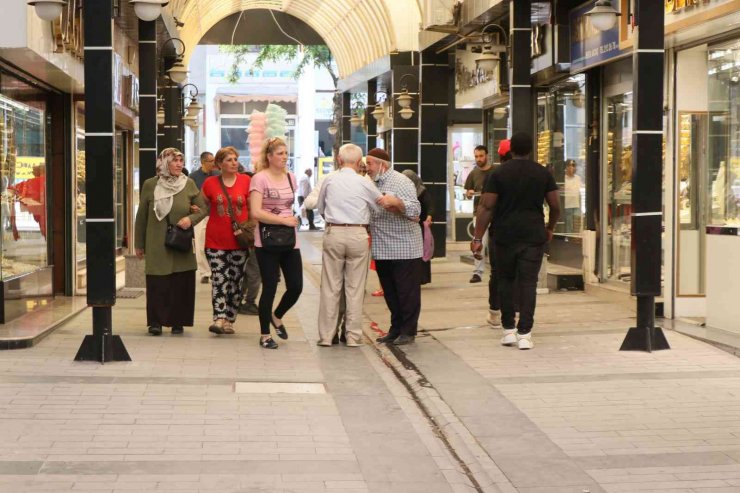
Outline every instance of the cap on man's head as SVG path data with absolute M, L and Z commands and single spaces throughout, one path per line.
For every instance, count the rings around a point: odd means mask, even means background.
M 511 150 L 511 143 L 509 139 L 505 139 L 500 142 L 497 153 L 501 156 L 504 156 L 510 152 Z
M 369 156 L 375 157 L 375 158 L 389 162 L 391 161 L 391 159 L 389 155 L 384 149 L 378 148 L 373 148 L 366 154 Z

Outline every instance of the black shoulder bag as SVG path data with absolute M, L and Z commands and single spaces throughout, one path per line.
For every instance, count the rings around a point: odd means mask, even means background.
M 237 243 L 241 249 L 250 249 L 254 244 L 254 224 L 249 221 L 241 222 L 237 222 L 231 200 L 222 177 L 219 175 L 219 182 L 227 201 L 228 209 L 228 214 L 231 220 L 232 227 Z
M 187 229 L 183 229 L 170 222 L 169 213 L 166 217 L 167 223 L 167 229 L 165 237 L 165 246 L 171 249 L 184 252 L 193 251 L 194 230 L 192 226 Z
M 262 246 L 266 251 L 273 252 L 278 252 L 289 251 L 295 248 L 296 242 L 296 235 L 295 228 L 287 226 L 275 224 L 270 224 L 260 223 L 259 227 Z M 293 201 L 295 198 L 295 193 L 290 174 L 288 173 L 288 179 L 293 197 Z

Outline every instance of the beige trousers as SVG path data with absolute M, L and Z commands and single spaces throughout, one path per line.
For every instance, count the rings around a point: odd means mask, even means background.
M 194 231 L 195 251 L 197 266 L 197 275 L 200 277 L 211 277 L 211 270 L 205 252 L 206 229 L 209 217 L 205 217 L 203 220 L 194 226 Z
M 362 320 L 363 306 L 370 251 L 367 231 L 361 227 L 328 226 L 323 239 L 322 275 L 318 326 L 320 342 L 330 343 L 336 330 L 340 306 L 340 292 L 344 289 L 346 300 L 346 310 L 345 317 L 348 343 L 362 343 Z

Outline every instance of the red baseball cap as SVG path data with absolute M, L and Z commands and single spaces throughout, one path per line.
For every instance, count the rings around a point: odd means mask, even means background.
M 509 139 L 505 139 L 500 142 L 498 149 L 498 153 L 500 156 L 504 156 L 511 151 L 511 144 Z

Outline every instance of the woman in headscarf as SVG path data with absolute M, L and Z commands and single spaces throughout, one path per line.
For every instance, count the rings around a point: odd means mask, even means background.
M 183 154 L 175 148 L 163 149 L 157 161 L 157 176 L 145 181 L 140 194 L 140 202 L 135 222 L 135 249 L 137 257 L 145 259 L 147 316 L 148 332 L 155 336 L 162 335 L 162 326 L 171 327 L 173 334 L 182 334 L 184 326 L 193 326 L 195 295 L 195 274 L 197 266 L 193 250 L 183 251 L 170 248 L 164 244 L 169 223 L 187 231 L 204 218 L 208 209 L 194 181 L 185 176 L 182 172 L 184 163 Z
M 417 197 L 421 206 L 421 210 L 419 218 L 419 224 L 422 230 L 422 236 L 425 241 L 425 235 L 427 234 L 424 227 L 425 223 L 431 227 L 433 210 L 433 203 L 431 195 L 424 185 L 419 176 L 413 170 L 404 170 L 402 173 L 412 181 L 416 189 Z M 431 262 L 428 260 L 422 262 L 422 269 L 421 284 L 427 284 L 431 282 Z

